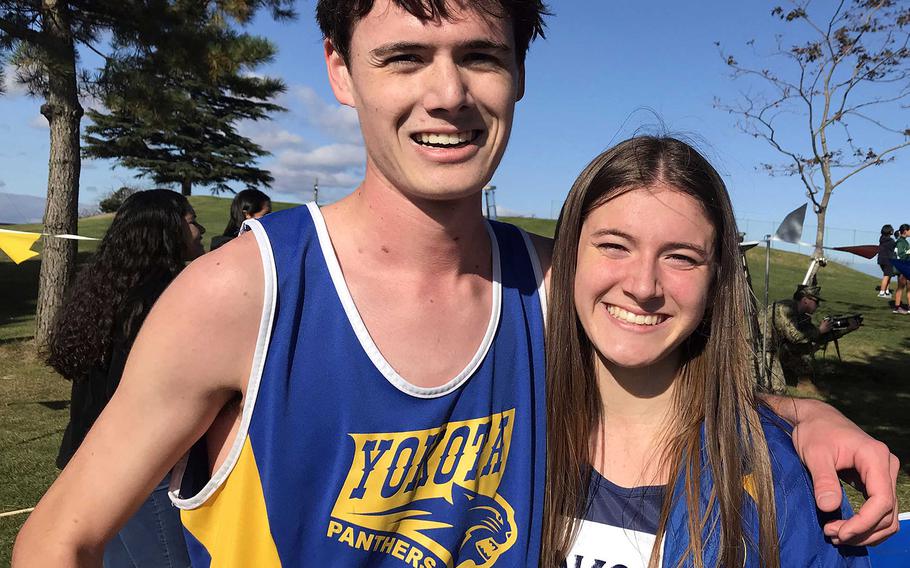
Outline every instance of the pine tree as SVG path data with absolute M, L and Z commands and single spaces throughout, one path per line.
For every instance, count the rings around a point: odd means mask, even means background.
M 230 189 L 229 182 L 239 182 L 249 188 L 269 185 L 274 178 L 266 171 L 255 166 L 256 159 L 268 154 L 261 147 L 237 132 L 237 121 L 268 119 L 270 113 L 285 110 L 269 100 L 285 90 L 284 84 L 276 79 L 259 77 L 251 74 L 255 68 L 273 58 L 276 49 L 264 38 L 237 33 L 209 21 L 204 51 L 195 48 L 145 54 L 135 57 L 123 57 L 108 65 L 105 81 L 112 85 L 103 99 L 108 111 L 88 111 L 91 124 L 86 127 L 83 150 L 84 157 L 115 159 L 123 166 L 136 170 L 160 184 L 179 184 L 184 195 L 190 195 L 193 185 L 209 186 L 213 193 Z

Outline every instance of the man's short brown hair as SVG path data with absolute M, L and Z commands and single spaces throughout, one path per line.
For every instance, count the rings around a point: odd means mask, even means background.
M 506 18 L 512 23 L 517 63 L 523 64 L 531 41 L 537 37 L 544 37 L 545 24 L 543 20 L 549 13 L 547 7 L 542 0 L 473 0 L 464 2 L 465 6 L 495 18 Z M 316 10 L 316 17 L 324 37 L 329 40 L 345 61 L 349 63 L 349 51 L 353 28 L 357 21 L 366 16 L 374 6 L 374 0 L 319 0 Z M 454 0 L 392 0 L 393 3 L 422 21 L 432 21 L 442 19 L 450 19 L 452 10 L 449 4 Z

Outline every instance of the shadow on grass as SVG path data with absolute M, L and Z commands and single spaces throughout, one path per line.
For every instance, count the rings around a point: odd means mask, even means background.
M 47 432 L 22 440 L 16 442 L 11 446 L 21 446 L 29 444 L 36 441 L 41 440 L 52 437 L 61 437 L 65 429 L 57 429 Z
M 26 400 L 24 401 L 12 401 L 7 403 L 7 406 L 26 405 L 36 404 L 55 411 L 64 410 L 68 408 L 70 404 L 70 400 L 52 400 L 36 401 Z
M 0 347 L 7 345 L 11 345 L 19 343 L 26 341 L 31 341 L 35 335 L 32 334 L 28 336 L 17 336 L 5 338 L 0 338 Z
M 10 324 L 19 324 L 33 320 L 37 307 L 38 284 L 41 265 L 40 256 L 26 261 L 18 265 L 8 261 L 0 261 L 0 298 L 0 327 Z M 91 253 L 81 251 L 77 256 L 77 272 L 86 261 L 91 258 Z
M 905 371 L 910 368 L 910 337 L 902 337 L 892 349 L 875 356 L 848 361 L 839 361 L 832 356 L 819 361 L 816 379 L 820 388 L 826 393 L 828 401 L 872 435 L 886 443 L 901 462 L 903 471 L 910 475 L 910 416 L 907 411 L 910 406 L 910 374 Z
M 28 260 L 18 265 L 11 262 L 0 262 L 0 280 L 3 284 L 4 299 L 0 304 L 0 325 L 33 317 L 36 311 L 37 292 L 40 267 L 40 260 Z

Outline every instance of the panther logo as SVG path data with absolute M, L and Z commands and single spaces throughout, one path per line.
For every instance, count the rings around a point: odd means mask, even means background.
M 363 516 L 378 517 L 395 520 L 400 527 L 407 522 L 419 522 L 423 527 L 413 529 L 413 533 L 418 533 L 440 543 L 449 542 L 456 544 L 457 551 L 453 551 L 453 565 L 457 568 L 486 568 L 493 565 L 498 558 L 515 543 L 517 535 L 512 508 L 501 497 L 492 498 L 453 484 L 452 488 L 451 501 L 440 497 L 420 499 L 403 506 L 380 512 L 362 513 Z M 466 511 L 464 526 L 469 526 L 462 535 L 455 534 L 458 528 L 449 523 L 454 511 Z
M 354 443 L 352 461 L 327 525 L 327 536 L 355 549 L 396 556 L 406 564 L 442 568 L 489 568 L 516 543 L 519 536 L 513 508 L 499 492 L 509 455 L 515 411 L 511 409 L 488 416 L 448 423 L 429 429 L 398 432 L 348 434 Z
M 490 565 L 514 542 L 515 530 L 508 511 L 494 499 L 464 490 L 456 485 L 454 491 L 461 491 L 465 499 L 471 503 L 467 510 L 470 525 L 461 544 L 458 556 L 462 560 L 458 568 L 483 567 Z

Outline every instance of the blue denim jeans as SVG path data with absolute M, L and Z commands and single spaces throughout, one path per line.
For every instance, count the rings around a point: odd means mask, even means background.
M 107 545 L 104 552 L 104 568 L 186 568 L 190 565 L 178 509 L 173 506 L 167 495 L 168 477 L 159 484 L 137 512 Z

